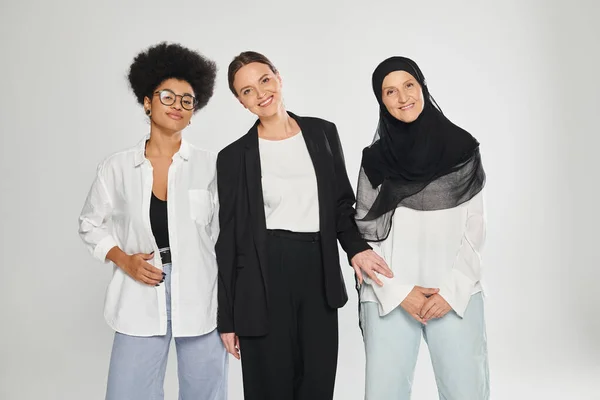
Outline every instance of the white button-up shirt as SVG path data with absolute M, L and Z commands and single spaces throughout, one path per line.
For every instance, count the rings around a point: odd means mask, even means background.
M 182 140 L 179 151 L 174 155 L 168 173 L 167 197 L 169 237 L 172 261 L 171 284 L 171 322 L 173 335 L 177 337 L 202 335 L 216 329 L 217 295 L 217 266 L 214 247 L 218 234 L 218 203 L 216 185 L 216 155 L 197 148 Z M 105 263 L 108 251 L 116 245 L 127 254 L 154 252 L 154 258 L 148 262 L 158 268 L 162 268 L 159 252 L 151 228 L 149 212 L 153 181 L 153 169 L 149 160 L 145 158 L 145 138 L 131 149 L 116 153 L 101 162 L 79 219 L 79 234 L 92 254 Z M 114 330 L 128 335 L 139 336 L 165 335 L 167 331 L 166 295 L 164 283 L 156 287 L 137 282 L 114 264 L 113 274 L 107 290 L 104 315 L 107 322 Z

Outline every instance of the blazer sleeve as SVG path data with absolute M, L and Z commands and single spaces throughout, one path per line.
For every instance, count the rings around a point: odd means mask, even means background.
M 236 237 L 235 232 L 235 208 L 237 180 L 239 175 L 239 163 L 231 153 L 227 154 L 222 151 L 217 156 L 217 187 L 219 202 L 219 212 L 218 216 L 220 229 L 215 249 L 218 266 L 218 301 L 217 328 L 220 333 L 227 333 L 234 332 L 233 311 L 233 305 L 235 278 Z
M 338 132 L 334 123 L 329 123 L 325 130 L 327 139 L 333 158 L 334 164 L 336 208 L 336 221 L 337 237 L 342 247 L 347 254 L 349 262 L 357 253 L 372 248 L 361 236 L 358 230 L 354 217 L 356 213 L 354 206 L 356 199 L 347 174 L 343 152 Z

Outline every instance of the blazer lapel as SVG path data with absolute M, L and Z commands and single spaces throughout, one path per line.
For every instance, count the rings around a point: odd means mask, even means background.
M 327 153 L 330 151 L 328 145 L 325 134 L 321 127 L 313 123 L 309 120 L 299 117 L 292 113 L 288 112 L 291 117 L 295 119 L 301 129 L 315 172 L 317 183 L 319 206 L 319 214 L 321 230 L 327 226 L 326 222 L 328 217 L 330 200 L 330 190 L 333 183 L 327 178 L 331 176 L 331 172 L 328 173 Z
M 246 136 L 245 151 L 245 161 L 246 179 L 251 226 L 254 236 L 254 242 L 259 260 L 262 275 L 265 288 L 267 288 L 266 269 L 266 219 L 264 211 L 264 203 L 262 191 L 262 177 L 258 141 L 257 123 L 250 130 Z

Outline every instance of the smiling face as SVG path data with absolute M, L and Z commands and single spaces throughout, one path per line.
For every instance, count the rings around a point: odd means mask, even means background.
M 258 62 L 252 62 L 240 68 L 235 74 L 233 84 L 238 99 L 243 106 L 251 112 L 259 117 L 268 117 L 276 114 L 282 105 L 282 96 L 281 92 L 282 84 L 281 78 L 278 74 L 273 72 L 270 67 L 266 64 Z
M 151 119 L 152 123 L 158 126 L 161 130 L 166 131 L 180 132 L 188 125 L 193 114 L 193 110 L 187 110 L 191 105 L 189 103 L 190 95 L 194 96 L 193 90 L 190 84 L 186 81 L 171 78 L 162 82 L 155 90 L 151 99 L 147 97 L 144 100 L 144 108 L 151 111 Z M 173 102 L 173 95 L 175 98 L 173 104 L 169 105 L 162 104 L 167 103 Z M 183 101 L 186 108 L 181 105 Z
M 388 111 L 392 116 L 400 121 L 407 123 L 414 122 L 419 116 L 423 110 L 424 106 L 422 87 L 412 75 L 405 71 L 393 71 L 384 78 L 382 85 L 382 101 Z

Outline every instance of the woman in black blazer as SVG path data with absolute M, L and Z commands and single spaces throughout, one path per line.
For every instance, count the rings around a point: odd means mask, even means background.
M 227 350 L 238 359 L 241 353 L 245 399 L 250 400 L 329 400 L 333 398 L 338 346 L 337 309 L 346 303 L 347 296 L 340 266 L 336 238 L 340 242 L 357 274 L 365 273 L 380 284 L 375 272 L 391 277 L 391 272 L 385 263 L 360 236 L 354 221 L 355 197 L 347 176 L 339 137 L 334 123 L 317 118 L 297 116 L 285 110 L 282 100 L 280 76 L 273 64 L 260 53 L 243 52 L 230 63 L 228 74 L 230 89 L 243 106 L 259 118 L 248 133 L 221 151 L 217 161 L 217 175 L 220 204 L 220 234 L 215 248 L 219 267 L 218 306 L 218 328 Z

